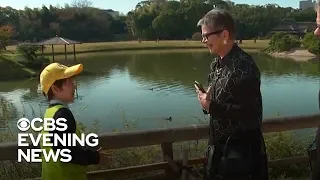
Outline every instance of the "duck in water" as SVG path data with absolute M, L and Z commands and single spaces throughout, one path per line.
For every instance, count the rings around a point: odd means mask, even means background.
M 172 117 L 165 118 L 166 121 L 170 121 L 171 122 L 172 121 Z

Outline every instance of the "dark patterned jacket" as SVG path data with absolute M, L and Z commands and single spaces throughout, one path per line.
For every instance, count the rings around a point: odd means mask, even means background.
M 208 84 L 212 87 L 210 94 L 211 101 L 209 113 L 210 113 L 210 138 L 209 143 L 213 143 L 213 139 L 220 141 L 224 141 L 235 131 L 259 130 L 261 126 L 263 108 L 262 107 L 262 99 L 260 89 L 260 72 L 253 58 L 245 52 L 235 43 L 232 49 L 222 60 L 220 57 L 216 57 L 213 61 L 210 67 L 210 72 L 208 76 Z

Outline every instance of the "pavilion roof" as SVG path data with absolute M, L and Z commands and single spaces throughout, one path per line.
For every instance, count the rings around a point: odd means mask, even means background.
M 41 45 L 64 45 L 77 44 L 81 44 L 81 42 L 76 41 L 68 39 L 58 36 L 55 37 L 41 41 L 36 44 Z

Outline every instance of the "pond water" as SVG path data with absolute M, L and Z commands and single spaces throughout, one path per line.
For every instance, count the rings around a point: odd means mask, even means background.
M 208 118 L 202 114 L 193 86 L 194 79 L 206 85 L 208 69 L 212 57 L 208 52 L 191 50 L 180 52 L 158 52 L 146 53 L 141 52 L 111 53 L 97 53 L 81 55 L 77 58 L 83 65 L 87 74 L 77 77 L 78 89 L 78 96 L 75 102 L 70 106 L 77 120 L 92 128 L 94 123 L 98 121 L 98 126 L 102 131 L 122 130 L 126 128 L 148 129 L 172 127 L 179 127 L 192 124 L 204 123 Z M 263 98 L 264 118 L 283 116 L 305 115 L 319 112 L 317 96 L 319 88 L 319 78 L 317 62 L 296 62 L 283 59 L 276 59 L 260 53 L 250 53 L 256 61 L 262 74 L 262 84 L 261 89 Z M 46 99 L 38 92 L 38 79 L 33 80 L 25 80 L 0 82 L 0 94 L 14 104 L 14 113 L 12 113 L 12 125 L 23 115 L 26 115 L 29 119 L 42 115 L 47 105 Z M 168 117 L 172 117 L 172 121 L 164 120 Z

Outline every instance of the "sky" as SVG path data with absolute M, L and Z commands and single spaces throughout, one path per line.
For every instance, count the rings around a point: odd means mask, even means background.
M 50 4 L 54 6 L 58 4 L 62 6 L 66 3 L 71 4 L 73 0 L 0 0 L 0 5 L 1 7 L 10 6 L 13 8 L 18 9 L 24 9 L 25 5 L 31 8 L 40 7 L 43 5 L 49 6 Z M 98 8 L 105 9 L 113 9 L 113 10 L 121 12 L 125 14 L 129 11 L 135 8 L 136 4 L 142 0 L 91 0 L 93 6 Z M 243 3 L 248 4 L 258 5 L 259 4 L 277 4 L 284 7 L 289 7 L 298 8 L 299 6 L 299 0 L 231 0 L 237 4 Z

